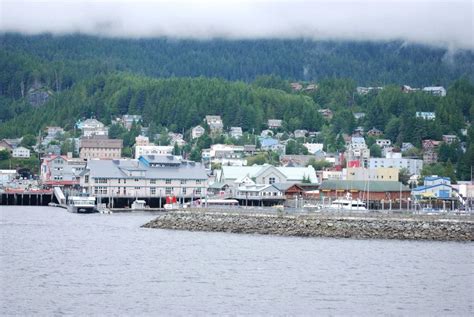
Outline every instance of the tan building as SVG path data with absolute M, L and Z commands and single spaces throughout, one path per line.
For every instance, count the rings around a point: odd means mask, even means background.
M 81 139 L 80 158 L 83 159 L 92 159 L 96 158 L 103 159 L 117 159 L 121 158 L 121 153 L 123 146 L 123 140 L 117 139 L 89 138 L 91 139 Z
M 357 168 L 347 168 L 345 172 L 345 180 L 368 181 L 368 180 L 381 181 L 399 181 L 399 168 L 388 168 L 384 167 L 374 168 L 363 168 L 359 167 Z

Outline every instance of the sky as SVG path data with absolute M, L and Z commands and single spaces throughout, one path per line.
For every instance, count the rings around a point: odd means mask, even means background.
M 474 50 L 473 19 L 474 13 L 473 0 L 446 0 L 442 1 L 416 0 L 242 0 L 174 0 L 102 0 L 98 1 L 66 0 L 0 0 L 0 32 L 19 32 L 27 34 L 49 33 L 58 34 L 65 34 L 77 32 L 94 35 L 117 37 L 161 37 L 205 39 L 219 38 L 240 39 L 283 38 L 304 38 L 318 40 L 401 40 L 410 43 L 418 43 L 444 47 L 451 50 L 462 49 Z

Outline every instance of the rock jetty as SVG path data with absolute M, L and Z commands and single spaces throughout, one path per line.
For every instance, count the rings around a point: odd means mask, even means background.
M 438 215 L 434 216 L 422 215 L 369 214 L 348 215 L 331 213 L 297 214 L 267 213 L 191 211 L 176 211 L 163 214 L 142 227 L 152 228 L 197 231 L 220 232 L 255 234 L 266 234 L 286 236 L 351 238 L 362 239 L 396 239 L 419 240 L 456 241 L 473 241 L 473 230 L 474 220 L 472 216 L 464 215 L 456 216 Z

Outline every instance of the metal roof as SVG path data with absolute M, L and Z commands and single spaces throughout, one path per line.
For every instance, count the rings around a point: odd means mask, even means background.
M 89 174 L 91 178 L 125 178 L 132 179 L 136 178 L 143 179 L 188 179 L 207 180 L 208 178 L 205 168 L 200 164 L 197 163 L 191 164 L 184 162 L 177 166 L 149 167 L 142 163 L 136 160 L 90 160 L 87 165 L 86 170 L 89 170 Z M 127 175 L 124 171 L 137 171 L 141 172 L 141 176 Z
M 320 190 L 354 190 L 376 192 L 389 192 L 400 191 L 400 189 L 403 191 L 411 191 L 408 187 L 399 182 L 395 181 L 367 181 L 345 180 L 327 180 L 322 182 L 320 186 Z

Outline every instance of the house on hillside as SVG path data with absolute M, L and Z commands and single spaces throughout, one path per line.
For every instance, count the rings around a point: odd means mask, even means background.
M 438 149 L 441 142 L 434 140 L 428 139 L 422 141 L 423 157 L 423 162 L 426 164 L 432 164 L 437 162 L 438 160 Z
M 205 120 L 210 129 L 210 130 L 212 134 L 217 134 L 222 133 L 224 125 L 223 126 L 223 122 L 220 116 L 218 115 L 206 115 Z
M 268 120 L 267 124 L 269 129 L 277 129 L 282 127 L 282 120 L 276 119 L 268 119 Z
M 243 132 L 241 127 L 231 127 L 229 132 L 230 136 L 236 139 L 238 139 L 242 137 L 243 136 Z
M 199 125 L 195 127 L 194 127 L 191 132 L 191 138 L 194 139 L 201 137 L 205 133 L 205 129 L 201 126 Z
M 435 112 L 416 112 L 415 116 L 417 117 L 415 118 L 420 118 L 426 120 L 435 120 L 436 116 Z
M 421 90 L 434 96 L 438 96 L 442 97 L 446 96 L 446 90 L 444 87 L 440 86 L 433 86 L 429 87 L 425 87 Z
M 373 128 L 368 131 L 367 130 L 367 135 L 369 136 L 378 137 L 384 134 L 383 133 L 381 130 L 380 130 L 374 127 Z
M 30 158 L 31 154 L 31 152 L 29 149 L 20 146 L 14 149 L 13 149 L 12 153 L 12 157 L 17 158 Z

